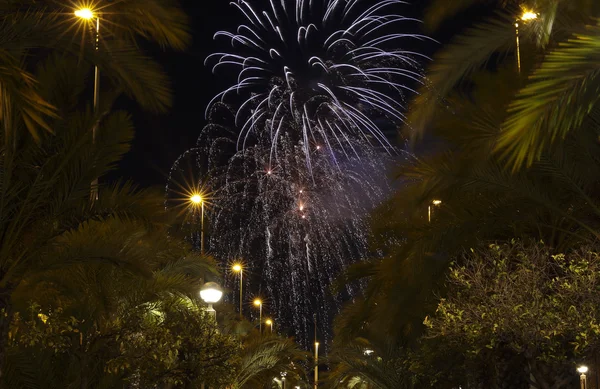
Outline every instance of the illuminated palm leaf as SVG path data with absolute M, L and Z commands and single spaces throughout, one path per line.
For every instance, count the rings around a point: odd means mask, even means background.
M 580 128 L 588 116 L 597 107 L 600 95 L 600 24 L 586 28 L 586 33 L 580 33 L 548 54 L 541 66 L 530 76 L 530 83 L 519 92 L 509 108 L 510 115 L 504 125 L 504 130 L 497 146 L 509 159 L 511 165 L 515 170 L 524 165 L 531 166 L 553 142 L 566 136 L 568 132 Z

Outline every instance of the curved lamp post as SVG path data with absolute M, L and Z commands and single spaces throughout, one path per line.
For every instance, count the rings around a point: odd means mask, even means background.
M 204 302 L 208 304 L 207 312 L 210 312 L 214 319 L 216 320 L 216 312 L 211 304 L 217 303 L 222 298 L 223 292 L 219 285 L 214 282 L 206 282 L 200 291 L 200 296 Z
M 189 199 L 189 200 L 192 205 L 196 207 L 200 206 L 201 208 L 201 254 L 204 254 L 204 200 L 201 193 L 196 193 L 191 195 Z
M 93 23 L 95 18 L 95 50 L 99 51 L 100 27 L 100 19 L 99 15 L 89 8 L 81 8 L 74 11 L 75 16 L 79 18 Z M 94 88 L 93 105 L 94 113 L 98 112 L 99 97 L 100 89 L 100 77 L 98 64 L 96 64 L 94 68 Z M 91 185 L 92 189 L 91 194 L 91 200 L 98 200 L 98 178 L 95 178 Z M 94 145 L 96 140 L 97 124 L 94 124 L 92 131 L 92 138 Z
M 587 389 L 587 381 L 586 374 L 584 374 L 588 372 L 588 367 L 583 365 L 577 368 L 577 370 L 580 374 L 580 388 L 583 389 Z
M 262 307 L 263 303 L 261 299 L 257 298 L 256 298 L 253 303 L 255 307 L 256 306 L 259 307 L 259 331 L 262 335 Z
M 271 334 L 273 331 L 273 320 L 269 319 L 268 319 L 264 322 L 271 327 L 270 328 Z
M 240 298 L 239 305 L 239 310 L 240 318 L 244 317 L 243 316 L 242 310 L 243 294 L 243 266 L 239 263 L 235 263 L 232 267 L 232 271 L 236 273 L 239 273 L 240 277 L 239 292 L 240 296 L 238 297 Z

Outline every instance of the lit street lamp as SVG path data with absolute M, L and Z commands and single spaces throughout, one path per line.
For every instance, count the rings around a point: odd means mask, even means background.
M 81 8 L 74 12 L 75 16 L 88 21 L 93 21 L 95 18 L 95 51 L 99 50 L 99 39 L 100 18 L 89 8 Z M 99 67 L 96 63 L 95 67 L 94 84 L 94 90 L 93 105 L 94 113 L 97 114 L 99 101 L 100 83 Z M 91 195 L 92 200 L 98 200 L 98 178 L 95 178 L 91 184 L 92 188 Z M 95 121 L 92 130 L 92 139 L 94 144 L 95 144 L 97 128 L 97 121 Z
M 314 378 L 314 388 L 317 389 L 318 387 L 318 354 L 319 342 L 315 342 L 315 355 L 314 359 L 315 359 Z
M 270 326 L 271 334 L 273 331 L 273 321 L 271 319 L 267 319 L 265 322 L 266 324 Z
M 192 205 L 196 207 L 200 204 L 201 212 L 201 254 L 204 254 L 204 200 L 201 194 L 197 193 L 194 193 L 189 199 Z
M 583 389 L 587 389 L 587 383 L 586 374 L 584 374 L 588 372 L 588 367 L 583 365 L 577 368 L 577 370 L 580 374 L 580 388 Z
M 524 10 L 522 14 L 515 23 L 516 33 L 517 56 L 517 62 L 519 75 L 521 72 L 521 62 L 520 50 L 519 27 L 519 21 L 526 23 L 532 20 L 536 20 L 538 16 L 536 13 L 529 10 Z
M 239 304 L 239 310 L 240 318 L 244 317 L 243 316 L 242 308 L 243 296 L 243 267 L 241 264 L 237 263 L 232 266 L 232 268 L 233 272 L 238 273 L 239 273 L 240 277 L 239 292 L 240 297 Z
M 262 304 L 263 304 L 262 300 L 257 298 L 257 299 L 254 300 L 253 303 L 255 306 L 259 307 L 259 330 L 262 335 Z
M 217 303 L 222 298 L 223 292 L 217 283 L 213 282 L 206 282 L 200 291 L 200 296 L 204 302 L 208 304 L 207 312 L 210 312 L 214 319 L 216 320 L 216 312 L 211 304 Z
M 432 204 L 433 206 L 437 206 L 441 205 L 442 201 L 440 200 L 432 200 L 431 206 L 430 204 L 428 207 L 428 221 L 431 222 L 432 210 Z

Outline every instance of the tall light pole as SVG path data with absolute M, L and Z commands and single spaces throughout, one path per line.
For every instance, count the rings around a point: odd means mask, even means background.
M 240 318 L 244 317 L 243 316 L 242 308 L 243 296 L 243 266 L 239 263 L 237 263 L 232 266 L 233 273 L 234 272 L 239 274 L 240 281 L 239 286 L 239 310 Z
M 314 389 L 318 389 L 318 351 L 319 343 L 317 340 L 317 317 L 316 313 L 313 314 L 314 324 L 314 335 L 315 353 L 314 360 L 315 358 L 314 377 Z
M 583 365 L 577 368 L 577 370 L 580 374 L 580 389 L 587 389 L 587 381 L 586 374 L 584 374 L 588 372 L 588 367 Z
M 519 21 L 526 23 L 532 20 L 537 19 L 538 15 L 534 12 L 528 10 L 524 10 L 522 14 L 515 23 L 516 33 L 517 58 L 518 72 L 521 73 L 521 61 L 520 48 L 519 27 Z
M 259 331 L 262 335 L 262 307 L 263 303 L 261 299 L 258 298 L 254 300 L 253 303 L 255 306 L 259 307 Z
M 270 328 L 271 334 L 273 331 L 273 320 L 269 319 L 268 319 L 264 322 L 271 327 Z
M 428 207 L 428 221 L 431 222 L 432 210 L 432 204 L 433 206 L 437 206 L 441 205 L 442 201 L 440 200 L 432 200 L 432 202 Z
M 314 379 L 314 388 L 317 389 L 318 387 L 318 356 L 319 342 L 315 342 L 315 358 Z
M 201 194 L 195 193 L 197 194 L 193 194 L 190 198 L 192 205 L 196 206 L 200 205 L 201 209 L 201 254 L 204 254 L 204 200 Z
M 85 20 L 92 21 L 95 19 L 95 50 L 99 51 L 99 39 L 100 17 L 89 8 L 81 8 L 74 12 L 77 17 Z M 100 86 L 100 80 L 99 67 L 95 63 L 94 89 L 93 106 L 94 114 L 97 114 L 98 110 Z M 98 178 L 95 178 L 91 184 L 91 200 L 98 200 Z M 94 145 L 96 141 L 97 122 L 96 120 L 92 128 L 92 139 Z

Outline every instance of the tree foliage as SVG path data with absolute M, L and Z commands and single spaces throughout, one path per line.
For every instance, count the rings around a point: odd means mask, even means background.
M 523 373 L 533 387 L 546 389 L 562 387 L 573 380 L 573 367 L 600 346 L 600 311 L 597 291 L 600 287 L 600 256 L 592 246 L 564 253 L 554 253 L 545 245 L 515 242 L 502 244 L 493 244 L 488 247 L 465 253 L 463 259 L 451 268 L 448 277 L 449 289 L 446 297 L 441 299 L 435 314 L 426 319 L 429 336 L 463 349 L 471 360 L 489 351 L 495 355 L 508 349 L 516 358 L 522 357 L 525 362 Z

